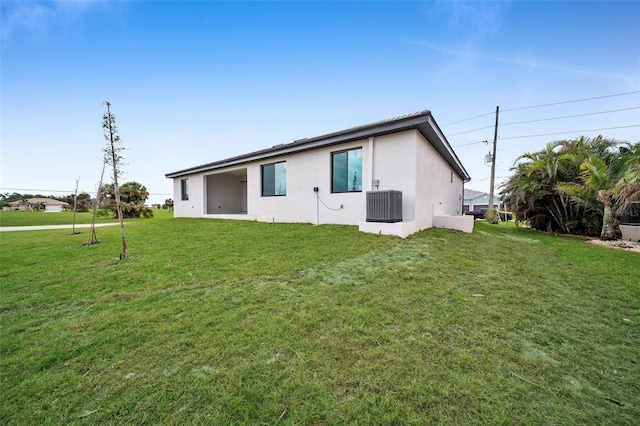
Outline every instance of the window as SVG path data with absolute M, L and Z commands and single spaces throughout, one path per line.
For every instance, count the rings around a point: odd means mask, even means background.
M 332 178 L 331 191 L 335 193 L 338 192 L 358 192 L 362 191 L 362 147 L 350 150 L 334 152 L 332 154 Z
M 188 179 L 181 179 L 180 183 L 181 185 L 181 200 L 186 201 L 184 200 L 189 200 L 188 187 Z
M 278 163 L 268 164 L 262 166 L 262 196 L 282 196 L 286 195 L 286 162 L 280 162 Z

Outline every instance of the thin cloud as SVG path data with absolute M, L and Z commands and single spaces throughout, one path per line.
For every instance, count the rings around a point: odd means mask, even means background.
M 34 37 L 42 37 L 46 35 L 51 27 L 68 24 L 80 18 L 94 5 L 102 2 L 88 0 L 72 1 L 57 0 L 55 1 L 4 1 L 0 2 L 1 14 L 1 26 L 0 35 L 3 41 L 19 35 L 26 35 Z
M 570 74 L 587 76 L 606 79 L 613 79 L 620 80 L 628 84 L 637 84 L 637 77 L 619 73 L 614 73 L 584 68 L 580 68 L 572 67 L 557 63 L 552 63 L 544 62 L 532 59 L 513 57 L 489 55 L 478 52 L 478 50 L 470 48 L 464 48 L 456 49 L 439 45 L 434 43 L 422 41 L 413 41 L 412 44 L 430 49 L 440 53 L 458 57 L 466 58 L 484 61 L 491 61 L 506 64 L 518 65 L 533 69 L 557 71 Z
M 455 27 L 464 28 L 465 33 L 472 35 L 475 38 L 483 38 L 487 35 L 498 31 L 502 24 L 502 19 L 505 7 L 505 3 L 500 1 L 475 1 L 473 2 L 452 0 L 436 1 L 435 7 L 444 13 L 447 17 L 448 22 L 450 26 Z
M 518 58 L 502 57 L 488 56 L 487 59 L 505 63 L 525 66 L 531 68 L 550 70 L 579 75 L 584 75 L 594 77 L 610 79 L 631 79 L 631 77 L 627 75 L 619 73 L 613 73 L 583 68 L 577 68 L 568 66 L 561 64 L 547 63 L 534 60 Z

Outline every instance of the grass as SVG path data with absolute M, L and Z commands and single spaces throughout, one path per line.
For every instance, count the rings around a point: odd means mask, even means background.
M 640 420 L 640 305 L 640 256 L 523 229 L 477 223 L 473 235 L 433 228 L 406 239 L 360 233 L 353 227 L 179 219 L 161 215 L 153 219 L 131 221 L 126 227 L 131 260 L 119 262 L 119 227 L 98 228 L 99 246 L 81 246 L 86 235 L 69 235 L 64 231 L 2 232 L 0 318 L 0 423 L 5 424 L 463 424 L 638 424 Z
M 54 212 L 32 211 L 0 211 L 0 227 L 48 225 L 71 225 L 73 222 L 73 212 Z M 90 224 L 92 219 L 92 212 L 85 212 L 76 214 L 75 224 Z M 96 223 L 107 223 L 116 222 L 117 219 L 101 217 L 96 219 Z M 169 211 L 162 211 L 154 210 L 154 213 L 158 212 L 162 215 L 168 215 Z

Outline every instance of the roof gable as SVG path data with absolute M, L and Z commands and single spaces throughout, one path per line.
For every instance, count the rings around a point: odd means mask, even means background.
M 484 192 L 465 188 L 464 191 L 464 199 L 472 199 L 485 195 L 489 195 L 488 193 Z

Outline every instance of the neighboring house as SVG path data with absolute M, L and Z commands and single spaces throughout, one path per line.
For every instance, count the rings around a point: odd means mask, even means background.
M 464 199 L 463 212 L 478 211 L 489 208 L 489 200 L 490 194 L 485 192 L 478 191 L 470 189 L 464 189 Z M 494 195 L 493 200 L 494 208 L 498 209 L 500 205 L 500 200 L 498 196 Z
M 165 174 L 174 181 L 174 217 L 194 217 L 254 220 L 265 222 L 305 222 L 317 224 L 338 224 L 359 225 L 362 231 L 404 236 L 431 227 L 452 227 L 471 231 L 473 224 L 464 215 L 451 220 L 449 216 L 462 214 L 463 186 L 470 178 L 429 111 L 420 112 L 356 127 L 316 137 L 303 139 L 254 152 Z M 367 191 L 401 190 L 401 219 L 395 223 L 367 222 Z
M 15 210 L 28 211 L 33 211 L 37 209 L 37 206 L 41 206 L 41 210 L 48 212 L 61 212 L 63 208 L 67 203 L 58 200 L 47 198 L 30 198 L 26 200 L 15 201 L 8 204 Z

